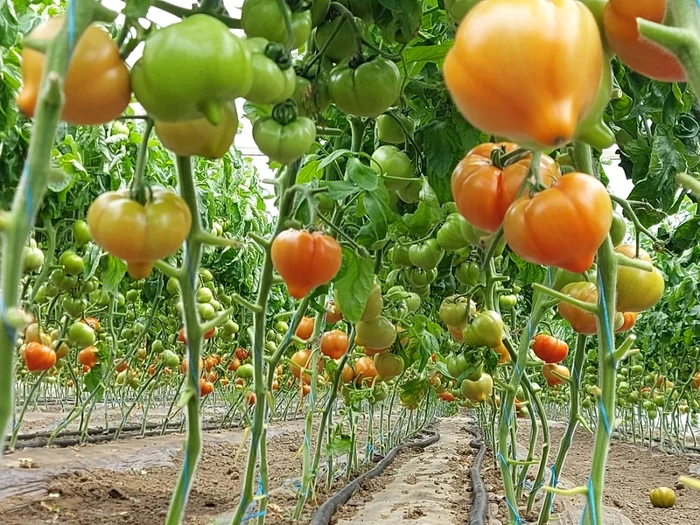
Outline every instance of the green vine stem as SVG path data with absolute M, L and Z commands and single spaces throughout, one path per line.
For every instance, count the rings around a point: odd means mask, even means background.
M 544 483 L 544 478 L 551 448 L 551 439 L 550 435 L 549 422 L 547 418 L 547 413 L 541 399 L 540 395 L 533 389 L 532 384 L 528 376 L 524 374 L 523 379 L 523 384 L 533 403 L 542 427 L 542 445 L 537 473 L 533 482 L 533 488 L 530 493 L 528 498 L 526 512 L 530 513 L 533 507 L 538 490 Z M 527 472 L 528 468 L 522 469 Z
M 552 474 L 549 485 L 552 488 L 556 488 L 561 473 L 576 430 L 580 420 L 580 387 L 586 352 L 586 335 L 578 335 L 574 355 L 574 361 L 572 367 L 572 380 L 570 384 L 570 406 L 569 417 L 566 429 L 559 446 L 555 462 L 552 468 Z M 538 525 L 546 525 L 549 521 L 555 494 L 552 492 L 547 492 L 541 508 L 538 521 Z
M 253 314 L 253 327 L 254 335 L 252 343 L 253 353 L 254 377 L 256 400 L 253 419 L 252 434 L 242 492 L 240 500 L 232 521 L 232 525 L 238 525 L 242 523 L 249 505 L 253 502 L 253 488 L 257 458 L 261 438 L 263 434 L 266 406 L 264 368 L 264 352 L 267 311 L 267 305 L 273 281 L 273 266 L 270 251 L 270 244 L 265 247 L 265 256 L 258 286 L 257 306 L 261 309 Z M 273 239 L 283 230 L 286 221 L 292 210 L 294 193 L 286 191 L 295 184 L 300 162 L 295 162 L 282 173 L 279 188 L 281 196 L 278 219 L 273 235 Z
M 203 334 L 199 322 L 196 297 L 196 278 L 202 252 L 202 244 L 195 239 L 201 230 L 196 190 L 192 172 L 191 158 L 178 156 L 176 160 L 181 196 L 188 206 L 192 217 L 192 226 L 185 245 L 185 254 L 178 278 L 183 309 L 184 326 L 187 338 L 188 365 L 186 387 L 179 403 L 187 406 L 187 434 L 183 464 L 175 491 L 172 498 L 166 522 L 167 525 L 179 525 L 181 522 L 202 448 L 200 412 L 199 400 L 200 396 L 199 383 L 199 360 Z
M 605 470 L 615 415 L 616 375 L 617 362 L 614 353 L 614 324 L 618 262 L 609 235 L 597 251 L 597 283 L 599 294 L 597 306 L 599 369 L 599 383 L 602 393 L 599 399 L 598 416 L 594 450 L 588 487 L 588 501 L 583 514 L 585 524 L 603 523 L 603 492 L 605 476 Z M 574 146 L 575 160 L 583 159 L 589 167 L 592 163 L 592 158 L 590 146 L 578 143 Z M 577 168 L 582 171 L 581 167 L 577 163 Z
M 70 58 L 69 50 L 91 23 L 97 20 L 111 22 L 116 18 L 116 13 L 105 8 L 95 0 L 73 0 L 69 5 L 69 12 L 60 31 L 48 46 L 34 120 L 32 137 L 23 174 L 18 185 L 11 210 L 2 217 L 3 252 L 0 309 L 0 452 L 4 450 L 6 430 L 14 409 L 14 361 L 16 333 L 23 323 L 17 323 L 12 314 L 19 305 L 19 298 L 23 247 L 27 242 L 48 184 L 49 169 L 55 134 L 63 104 L 62 86 Z M 69 25 L 72 21 L 72 34 L 69 34 Z
M 685 72 L 690 86 L 695 94 L 696 98 L 700 98 L 700 6 L 696 0 L 667 0 L 667 10 L 672 15 L 673 27 L 648 21 L 642 18 L 637 19 L 640 35 L 665 48 L 677 56 Z

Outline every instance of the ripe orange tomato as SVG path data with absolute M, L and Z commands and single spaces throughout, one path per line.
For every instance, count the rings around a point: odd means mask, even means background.
M 130 75 L 125 62 L 120 58 L 118 45 L 110 38 L 108 33 L 95 25 L 91 25 L 83 33 L 73 51 L 63 87 L 65 98 L 61 119 L 69 123 L 87 125 L 103 124 L 112 121 L 122 113 L 131 99 Z M 25 45 L 22 52 L 22 65 L 23 87 L 17 99 L 17 105 L 26 116 L 33 117 L 40 89 L 45 60 L 44 54 Z M 27 37 L 38 40 L 50 41 L 57 35 L 62 26 L 64 17 L 56 16 L 37 26 Z
M 511 356 L 504 344 L 501 342 L 500 346 L 494 347 L 494 351 L 499 355 L 499 359 L 498 363 L 501 364 L 507 363 L 511 361 Z
M 126 361 L 122 359 L 115 361 L 116 368 L 116 372 L 119 373 L 125 371 L 128 367 L 128 365 Z M 78 356 L 79 361 L 80 359 L 80 353 L 82 353 L 82 351 L 81 351 Z
M 307 395 L 311 393 L 311 386 L 307 384 L 303 384 L 302 387 L 302 398 L 307 396 Z
M 233 372 L 234 372 L 240 368 L 241 366 L 241 360 L 236 357 L 234 357 L 229 363 L 227 368 Z
M 293 374 L 296 378 L 300 378 L 302 369 L 306 369 L 303 375 L 303 382 L 308 383 L 311 379 L 311 374 L 306 370 L 309 370 L 311 365 L 311 357 L 312 353 L 310 349 L 304 349 L 298 351 L 291 356 L 290 368 Z M 324 366 L 320 359 L 317 365 L 318 372 L 322 371 Z
M 147 369 L 147 373 L 152 376 L 155 375 L 155 370 L 156 372 L 155 365 L 151 364 L 152 365 L 149 365 Z
M 564 383 L 564 380 L 554 375 L 554 371 L 558 374 L 567 378 L 570 377 L 569 369 L 565 366 L 557 364 L 551 363 L 543 366 L 542 371 L 543 375 L 547 382 L 548 386 L 556 386 Z
M 249 352 L 246 350 L 240 347 L 236 348 L 235 353 L 236 358 L 242 361 L 246 360 L 249 356 Z
M 130 189 L 106 192 L 97 197 L 88 210 L 87 220 L 94 242 L 109 253 L 126 261 L 129 273 L 133 278 L 146 278 L 150 273 L 155 261 L 171 255 L 178 250 L 189 233 L 191 224 L 191 213 L 185 201 L 174 193 L 163 188 L 153 187 L 149 195 L 153 197 L 144 204 L 130 198 Z
M 356 380 L 358 385 L 366 385 L 371 384 L 374 379 L 377 375 L 377 372 L 372 358 L 363 355 L 355 364 L 354 371 Z
M 94 331 L 98 332 L 100 328 L 100 324 L 99 320 L 93 317 L 88 317 L 84 319 L 81 321 L 91 327 Z
M 332 301 L 331 301 L 328 306 L 325 318 L 327 324 L 335 324 L 343 319 L 343 315 L 338 306 Z
M 341 374 L 341 379 L 343 383 L 349 383 L 353 381 L 355 374 L 355 372 L 351 366 L 347 364 L 346 363 L 343 367 Z
M 570 323 L 574 331 L 580 334 L 587 334 L 589 335 L 597 333 L 597 320 L 595 316 L 570 304 L 561 301 L 558 305 L 559 314 Z M 568 295 L 575 299 L 594 304 L 598 301 L 598 292 L 595 284 L 588 282 L 576 282 L 565 285 L 560 292 Z
M 652 42 L 641 37 L 638 30 L 637 18 L 642 18 L 659 24 L 663 21 L 666 11 L 666 0 L 609 0 L 606 4 L 604 10 L 604 26 L 607 39 L 611 47 L 621 60 L 632 69 L 652 79 L 669 82 L 686 82 L 686 75 L 678 59 L 665 49 Z
M 564 341 L 555 337 L 545 334 L 538 334 L 534 339 L 532 348 L 536 356 L 547 363 L 558 363 L 562 361 L 567 357 L 569 349 L 568 344 Z
M 49 347 L 37 342 L 31 342 L 26 345 L 24 356 L 28 370 L 32 372 L 37 371 L 43 371 L 51 369 L 56 364 L 56 353 Z
M 211 356 L 209 356 L 204 360 L 205 368 L 208 372 L 209 371 L 216 366 L 216 359 Z
M 597 250 L 608 235 L 612 221 L 612 203 L 605 187 L 594 177 L 581 173 L 570 173 L 557 180 L 552 187 L 537 194 L 531 198 L 527 194 L 519 199 L 508 209 L 503 224 L 505 239 L 512 250 L 524 260 L 537 264 L 558 267 L 576 273 L 584 272 L 591 267 Z
M 210 394 L 214 391 L 214 384 L 204 378 L 200 378 L 200 396 L 202 397 L 206 396 Z
M 443 401 L 448 402 L 452 402 L 456 400 L 455 396 L 450 392 L 446 391 L 441 393 L 437 394 L 438 398 L 439 398 Z
M 188 359 L 186 355 L 185 357 L 183 357 L 180 365 L 180 369 L 182 373 L 186 373 L 188 370 Z M 201 357 L 199 359 L 198 367 L 200 375 L 203 367 L 203 361 Z
M 692 384 L 693 388 L 698 389 L 700 389 L 700 371 L 698 371 L 694 376 L 692 382 Z
M 332 359 L 340 359 L 348 349 L 349 345 L 349 339 L 347 334 L 341 330 L 335 330 L 324 333 L 321 339 L 321 352 Z
M 256 402 L 256 394 L 253 392 L 248 392 L 245 394 L 245 398 L 247 401 L 249 406 L 253 406 Z
M 303 317 L 296 331 L 295 335 L 303 340 L 308 340 L 312 336 L 314 327 L 314 320 L 309 317 Z
M 476 228 L 490 232 L 496 232 L 502 224 L 506 212 L 513 202 L 528 172 L 531 159 L 530 155 L 504 167 L 498 167 L 491 156 L 499 150 L 508 154 L 519 146 L 512 143 L 484 143 L 472 149 L 457 166 L 452 174 L 451 185 L 456 205 L 463 217 Z M 540 173 L 543 184 L 549 188 L 560 176 L 558 165 L 551 157 L 542 154 L 540 162 Z
M 622 314 L 624 320 L 622 324 L 619 328 L 615 330 L 617 334 L 628 331 L 632 329 L 635 325 L 638 314 L 635 312 L 626 312 Z
M 272 383 L 272 390 L 275 391 L 279 390 L 279 382 L 276 378 Z
M 92 369 L 98 362 L 97 348 L 90 346 L 85 348 L 79 352 L 77 358 L 79 363 Z
M 444 65 L 445 82 L 458 108 L 470 123 L 486 133 L 504 137 L 527 146 L 556 147 L 571 141 L 579 122 L 587 115 L 595 100 L 601 81 L 604 62 L 604 53 L 597 24 L 589 9 L 581 3 L 568 0 L 491 0 L 477 3 L 463 19 L 456 34 L 454 47 L 447 54 Z
M 271 256 L 274 267 L 286 283 L 290 295 L 299 300 L 316 287 L 328 283 L 336 275 L 340 268 L 342 260 L 342 253 L 340 245 L 334 238 L 319 232 L 312 232 L 290 229 L 280 233 L 273 241 L 271 249 Z

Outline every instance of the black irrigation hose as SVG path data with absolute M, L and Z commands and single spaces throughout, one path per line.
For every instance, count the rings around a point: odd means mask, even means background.
M 470 443 L 470 447 L 478 449 L 477 453 L 470 470 L 473 497 L 472 506 L 469 519 L 469 525 L 484 525 L 486 520 L 487 512 L 488 496 L 480 473 L 482 463 L 486 453 L 486 446 L 481 438 L 475 438 Z
M 371 470 L 361 475 L 346 485 L 335 494 L 327 499 L 317 510 L 308 525 L 328 525 L 336 511 L 340 506 L 348 502 L 355 492 L 357 491 L 364 480 L 373 478 L 381 475 L 386 468 L 392 463 L 395 457 L 402 449 L 409 448 L 424 448 L 437 442 L 440 438 L 439 432 L 435 431 L 433 435 L 423 440 L 417 441 L 406 442 L 395 447 Z

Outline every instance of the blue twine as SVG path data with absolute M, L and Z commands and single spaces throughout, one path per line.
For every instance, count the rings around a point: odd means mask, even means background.
M 593 525 L 597 525 L 597 520 L 595 510 L 595 503 L 593 491 L 592 479 L 589 477 L 588 490 L 588 498 L 591 511 L 592 521 L 591 519 Z
M 585 524 L 584 523 L 585 518 L 588 505 L 585 503 L 583 508 L 582 513 L 580 524 L 581 525 Z
M 609 324 L 609 318 L 602 277 L 602 273 L 598 272 L 598 288 L 601 295 L 602 312 L 604 320 L 604 332 L 606 337 L 612 363 L 615 370 L 617 367 L 617 363 L 614 357 L 613 349 L 614 345 Z
M 68 26 L 68 55 L 70 58 L 74 50 L 75 38 L 75 0 L 74 0 L 69 3 Z
M 551 477 L 550 486 L 555 489 L 558 483 L 558 479 L 554 463 L 551 467 Z M 553 510 L 554 506 L 554 500 L 557 494 L 553 494 L 550 507 L 550 514 Z
M 246 522 L 252 519 L 267 515 L 265 511 L 260 511 L 255 513 L 250 513 L 246 515 L 242 518 L 242 522 Z
M 514 516 L 516 525 L 520 524 L 522 521 L 519 515 L 518 509 L 514 505 L 506 495 L 506 502 L 511 512 Z M 507 461 L 503 455 L 503 454 L 499 452 L 499 458 L 503 464 L 506 470 L 509 468 Z
M 607 435 L 610 436 L 611 432 L 610 425 L 606 411 L 604 405 L 604 404 L 601 397 L 599 400 L 599 408 L 601 412 L 601 416 L 604 424 Z

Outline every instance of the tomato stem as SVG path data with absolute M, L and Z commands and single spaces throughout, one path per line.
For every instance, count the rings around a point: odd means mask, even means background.
M 552 289 L 539 283 L 533 283 L 532 288 L 537 291 L 554 298 L 561 302 L 565 302 L 580 309 L 592 314 L 598 314 L 598 306 L 592 303 L 590 303 L 576 299 L 570 296 Z
M 153 120 L 149 118 L 146 121 L 146 125 L 138 152 L 137 160 L 131 188 L 131 197 L 143 205 L 147 202 L 145 176 L 146 168 L 146 164 L 148 157 L 148 142 L 154 126 Z

